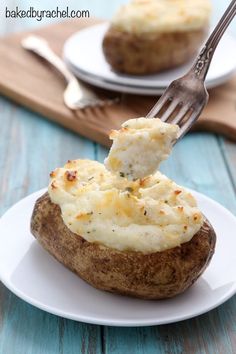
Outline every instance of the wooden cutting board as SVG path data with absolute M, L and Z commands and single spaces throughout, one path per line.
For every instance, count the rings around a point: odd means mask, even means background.
M 62 94 L 65 87 L 64 81 L 49 66 L 32 54 L 21 48 L 20 41 L 28 33 L 18 33 L 0 40 L 0 93 L 10 98 L 20 104 L 82 135 L 106 146 L 111 145 L 107 135 L 111 129 L 118 128 L 123 121 L 127 119 L 141 116 L 145 116 L 156 101 L 158 97 L 146 97 L 124 94 L 121 97 L 121 102 L 111 107 L 101 108 L 96 108 L 73 112 L 66 108 L 63 103 Z M 236 75 L 230 82 L 210 91 L 210 100 L 208 105 L 193 129 L 197 130 L 209 131 L 223 134 L 227 137 L 236 141 Z M 63 44 L 68 37 L 75 32 L 81 29 L 102 21 L 93 19 L 85 20 L 69 21 L 48 26 L 31 32 L 43 36 L 57 53 L 61 55 Z M 107 96 L 113 94 L 106 91 L 93 88 L 102 96 Z

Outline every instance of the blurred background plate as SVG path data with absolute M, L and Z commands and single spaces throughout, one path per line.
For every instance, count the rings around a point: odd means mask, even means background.
M 65 60 L 67 64 L 76 76 L 87 82 L 96 86 L 112 90 L 129 93 L 150 95 L 161 94 L 171 81 L 185 73 L 190 67 L 193 61 L 174 69 L 165 71 L 161 73 L 153 75 L 137 76 L 128 75 L 115 73 L 106 61 L 102 49 L 102 41 L 105 33 L 109 25 L 108 23 L 102 23 L 85 29 L 78 32 L 73 35 L 65 42 L 63 54 Z M 236 69 L 236 43 L 235 39 L 226 33 L 223 38 L 217 49 L 214 57 L 206 81 L 207 88 L 213 88 L 227 81 Z M 230 55 L 225 55 L 225 53 L 230 53 Z

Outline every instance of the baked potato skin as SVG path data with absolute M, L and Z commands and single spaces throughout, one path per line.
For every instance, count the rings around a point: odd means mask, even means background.
M 207 28 L 193 31 L 150 34 L 134 34 L 126 32 L 123 32 L 111 26 L 105 35 L 103 42 L 103 51 L 107 61 L 115 71 L 135 75 L 142 75 L 155 73 L 181 65 L 189 60 L 196 53 L 203 41 L 207 32 Z
M 169 298 L 181 293 L 191 286 L 203 272 L 209 263 L 214 252 L 216 237 L 215 232 L 207 220 L 199 232 L 188 242 L 176 248 L 150 254 L 145 254 L 130 251 L 124 252 L 108 248 L 99 244 L 91 243 L 70 231 L 63 222 L 59 206 L 51 202 L 49 195 L 46 193 L 36 201 L 31 220 L 31 232 L 43 247 L 60 262 L 94 287 L 102 290 L 145 299 L 162 299 Z

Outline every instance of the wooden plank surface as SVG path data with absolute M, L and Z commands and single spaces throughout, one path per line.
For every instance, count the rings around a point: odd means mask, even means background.
M 140 354 L 176 354 L 234 354 L 236 350 L 236 296 L 225 304 L 210 312 L 194 319 L 175 324 L 145 328 L 116 328 L 87 325 L 64 319 L 48 314 L 29 305 L 12 294 L 1 284 L 0 289 L 0 354 L 56 354 L 60 353 L 123 354 L 129 353 Z M 77 157 L 96 158 L 102 161 L 106 153 L 106 149 L 45 120 L 38 115 L 21 108 L 1 97 L 0 102 L 1 123 L 0 136 L 0 214 L 23 196 L 45 186 L 48 180 L 48 174 L 53 168 L 62 164 L 68 159 Z M 162 170 L 180 183 L 200 191 L 217 200 L 236 213 L 235 187 L 236 183 L 236 145 L 210 134 L 194 133 L 186 137 L 177 145 L 170 160 L 163 165 Z M 90 5 L 95 16 L 111 14 L 120 1 L 90 0 Z M 36 23 L 24 22 L 18 20 L 11 25 L 0 21 L 0 31 L 18 30 Z M 53 7 L 55 2 L 42 0 L 40 7 Z M 214 2 L 223 8 L 227 2 L 219 0 Z M 80 7 L 87 6 L 87 0 L 80 0 Z M 78 6 L 76 0 L 70 0 L 72 8 Z M 21 4 L 27 4 L 27 0 L 21 0 Z
M 63 91 L 65 88 L 65 84 L 59 75 L 49 66 L 21 47 L 21 40 L 28 34 L 24 32 L 0 40 L 0 92 L 20 104 L 27 107 L 60 124 L 93 140 L 107 146 L 111 145 L 107 135 L 111 129 L 117 128 L 127 119 L 146 115 L 158 98 L 123 94 L 120 103 L 107 107 L 82 110 L 78 110 L 73 112 L 64 106 L 63 99 Z M 201 117 L 194 126 L 194 130 L 210 131 L 223 134 L 231 139 L 236 140 L 236 110 L 235 106 L 236 94 L 236 75 L 232 80 L 221 86 L 211 90 L 209 102 Z M 38 29 L 34 32 L 48 40 L 54 51 L 61 55 L 64 42 L 72 34 L 79 30 L 100 22 L 100 21 L 92 19 L 85 19 L 78 21 L 67 21 Z M 108 93 L 105 91 L 96 89 L 96 92 L 102 97 L 107 97 Z M 46 84 L 50 81 L 50 85 Z

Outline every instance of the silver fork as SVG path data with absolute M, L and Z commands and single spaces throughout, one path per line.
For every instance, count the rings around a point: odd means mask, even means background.
M 110 99 L 101 99 L 93 92 L 80 82 L 80 84 L 75 76 L 70 72 L 63 61 L 52 50 L 49 45 L 47 41 L 39 36 L 34 35 L 30 35 L 23 39 L 21 43 L 23 48 L 27 50 L 31 51 L 50 63 L 54 67 L 60 72 L 67 82 L 67 86 L 63 94 L 64 102 L 67 107 L 72 110 L 83 109 L 88 107 L 103 106 L 111 105 L 118 102 L 118 98 Z
M 192 67 L 186 75 L 172 82 L 146 117 L 147 118 L 154 118 L 158 116 L 163 122 L 167 122 L 173 124 L 178 124 L 180 128 L 179 134 L 177 140 L 178 140 L 186 134 L 198 118 L 208 101 L 209 96 L 205 84 L 205 79 L 216 48 L 220 40 L 236 13 L 236 0 L 233 0 L 227 9 L 217 25 L 203 47 Z

